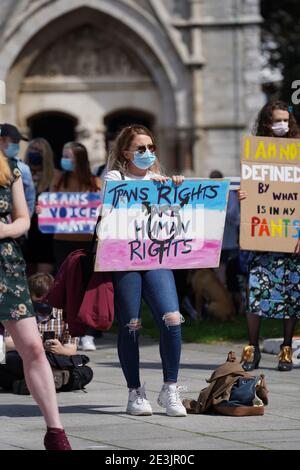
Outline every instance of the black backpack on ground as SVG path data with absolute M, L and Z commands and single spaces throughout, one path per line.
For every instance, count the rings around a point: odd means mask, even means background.
M 93 372 L 91 368 L 85 364 L 89 363 L 89 358 L 85 355 L 80 355 L 78 354 L 70 356 L 65 356 L 47 352 L 46 355 L 48 360 L 50 364 L 53 369 L 67 370 L 69 372 L 70 376 L 67 384 L 62 385 L 57 391 L 63 391 L 82 390 L 89 383 L 90 383 L 93 377 Z

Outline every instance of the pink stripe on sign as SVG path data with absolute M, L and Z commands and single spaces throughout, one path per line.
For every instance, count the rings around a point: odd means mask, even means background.
M 40 217 L 38 218 L 39 222 L 39 225 L 44 225 L 48 224 L 52 225 L 53 224 L 57 225 L 58 223 L 69 222 L 82 222 L 80 221 L 87 223 L 96 223 L 97 219 L 98 218 L 84 217 L 65 217 L 61 218 L 55 217 L 57 218 L 45 217 Z
M 90 202 L 87 204 L 81 203 L 83 204 L 75 204 L 69 203 L 68 205 L 66 204 L 52 204 L 48 203 L 48 202 L 44 204 L 43 202 L 39 201 L 39 205 L 43 208 L 41 209 L 56 208 L 67 208 L 65 209 L 72 208 L 76 208 L 76 210 L 80 208 L 97 208 L 101 205 L 99 201 Z
M 219 266 L 219 261 L 222 242 L 219 240 L 206 240 L 203 242 L 196 240 L 189 242 L 185 245 L 182 243 L 177 244 L 177 254 L 176 251 L 176 245 L 172 244 L 163 254 L 162 264 L 159 261 L 159 256 L 156 252 L 155 247 L 150 240 L 143 240 L 140 247 L 136 249 L 136 253 L 139 253 L 140 257 L 136 254 L 132 254 L 134 259 L 130 260 L 131 254 L 131 250 L 128 240 L 106 240 L 98 245 L 96 260 L 95 265 L 95 270 L 102 271 L 126 271 L 131 270 L 166 269 L 191 269 L 215 267 Z M 183 253 L 189 249 L 192 245 L 192 250 L 188 253 Z M 153 256 L 148 255 L 152 251 Z

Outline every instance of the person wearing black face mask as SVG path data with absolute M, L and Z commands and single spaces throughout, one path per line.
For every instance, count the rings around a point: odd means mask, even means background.
M 41 152 L 39 151 L 29 151 L 27 154 L 28 160 L 31 166 L 38 166 L 38 167 L 42 166 L 43 162 L 43 157 Z
M 34 213 L 31 220 L 31 226 L 28 235 L 28 249 L 25 258 L 28 264 L 28 273 L 31 274 L 35 272 L 52 273 L 54 263 L 53 244 L 53 234 L 44 234 L 39 230 L 37 213 Z M 54 173 L 53 154 L 52 150 L 48 142 L 42 138 L 36 138 L 29 143 L 25 157 L 25 161 L 29 166 L 33 176 L 33 180 L 36 188 L 37 198 L 40 193 L 49 191 L 49 187 Z

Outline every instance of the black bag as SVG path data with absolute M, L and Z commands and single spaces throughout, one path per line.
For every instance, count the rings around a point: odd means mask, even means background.
M 23 363 L 21 358 L 17 351 L 10 351 L 6 353 L 6 364 L 0 364 L 0 388 L 3 388 L 5 390 L 10 391 L 13 389 L 13 385 L 15 381 L 19 381 L 24 379 Z
M 84 366 L 76 366 L 68 372 L 70 372 L 70 377 L 68 383 L 62 386 L 58 391 L 63 391 L 63 392 L 75 390 L 82 390 L 91 381 L 93 377 L 93 373 L 92 369 L 88 366 L 82 365 Z
M 70 356 L 60 355 L 54 353 L 48 352 L 46 352 L 46 355 L 51 367 L 57 369 L 67 369 L 67 370 L 71 369 L 75 367 L 80 367 L 85 365 L 89 362 L 89 358 L 85 355 L 80 355 L 78 354 Z
M 64 391 L 81 390 L 92 380 L 93 376 L 93 372 L 91 368 L 85 365 L 89 362 L 89 357 L 85 355 L 80 355 L 78 354 L 70 356 L 59 355 L 51 352 L 46 352 L 46 355 L 51 367 L 54 369 L 65 370 L 69 372 L 70 376 L 67 384 L 61 386 L 57 391 Z

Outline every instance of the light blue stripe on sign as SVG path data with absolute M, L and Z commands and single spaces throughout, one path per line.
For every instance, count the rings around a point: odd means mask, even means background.
M 105 190 L 104 201 L 105 206 L 112 206 L 117 208 L 127 203 L 127 207 L 147 202 L 150 204 L 167 205 L 188 205 L 196 208 L 199 204 L 203 205 L 205 209 L 216 210 L 225 210 L 227 202 L 227 196 L 229 189 L 230 180 L 195 179 L 191 180 L 185 180 L 181 185 L 177 186 L 171 181 L 162 184 L 152 181 L 107 181 Z

